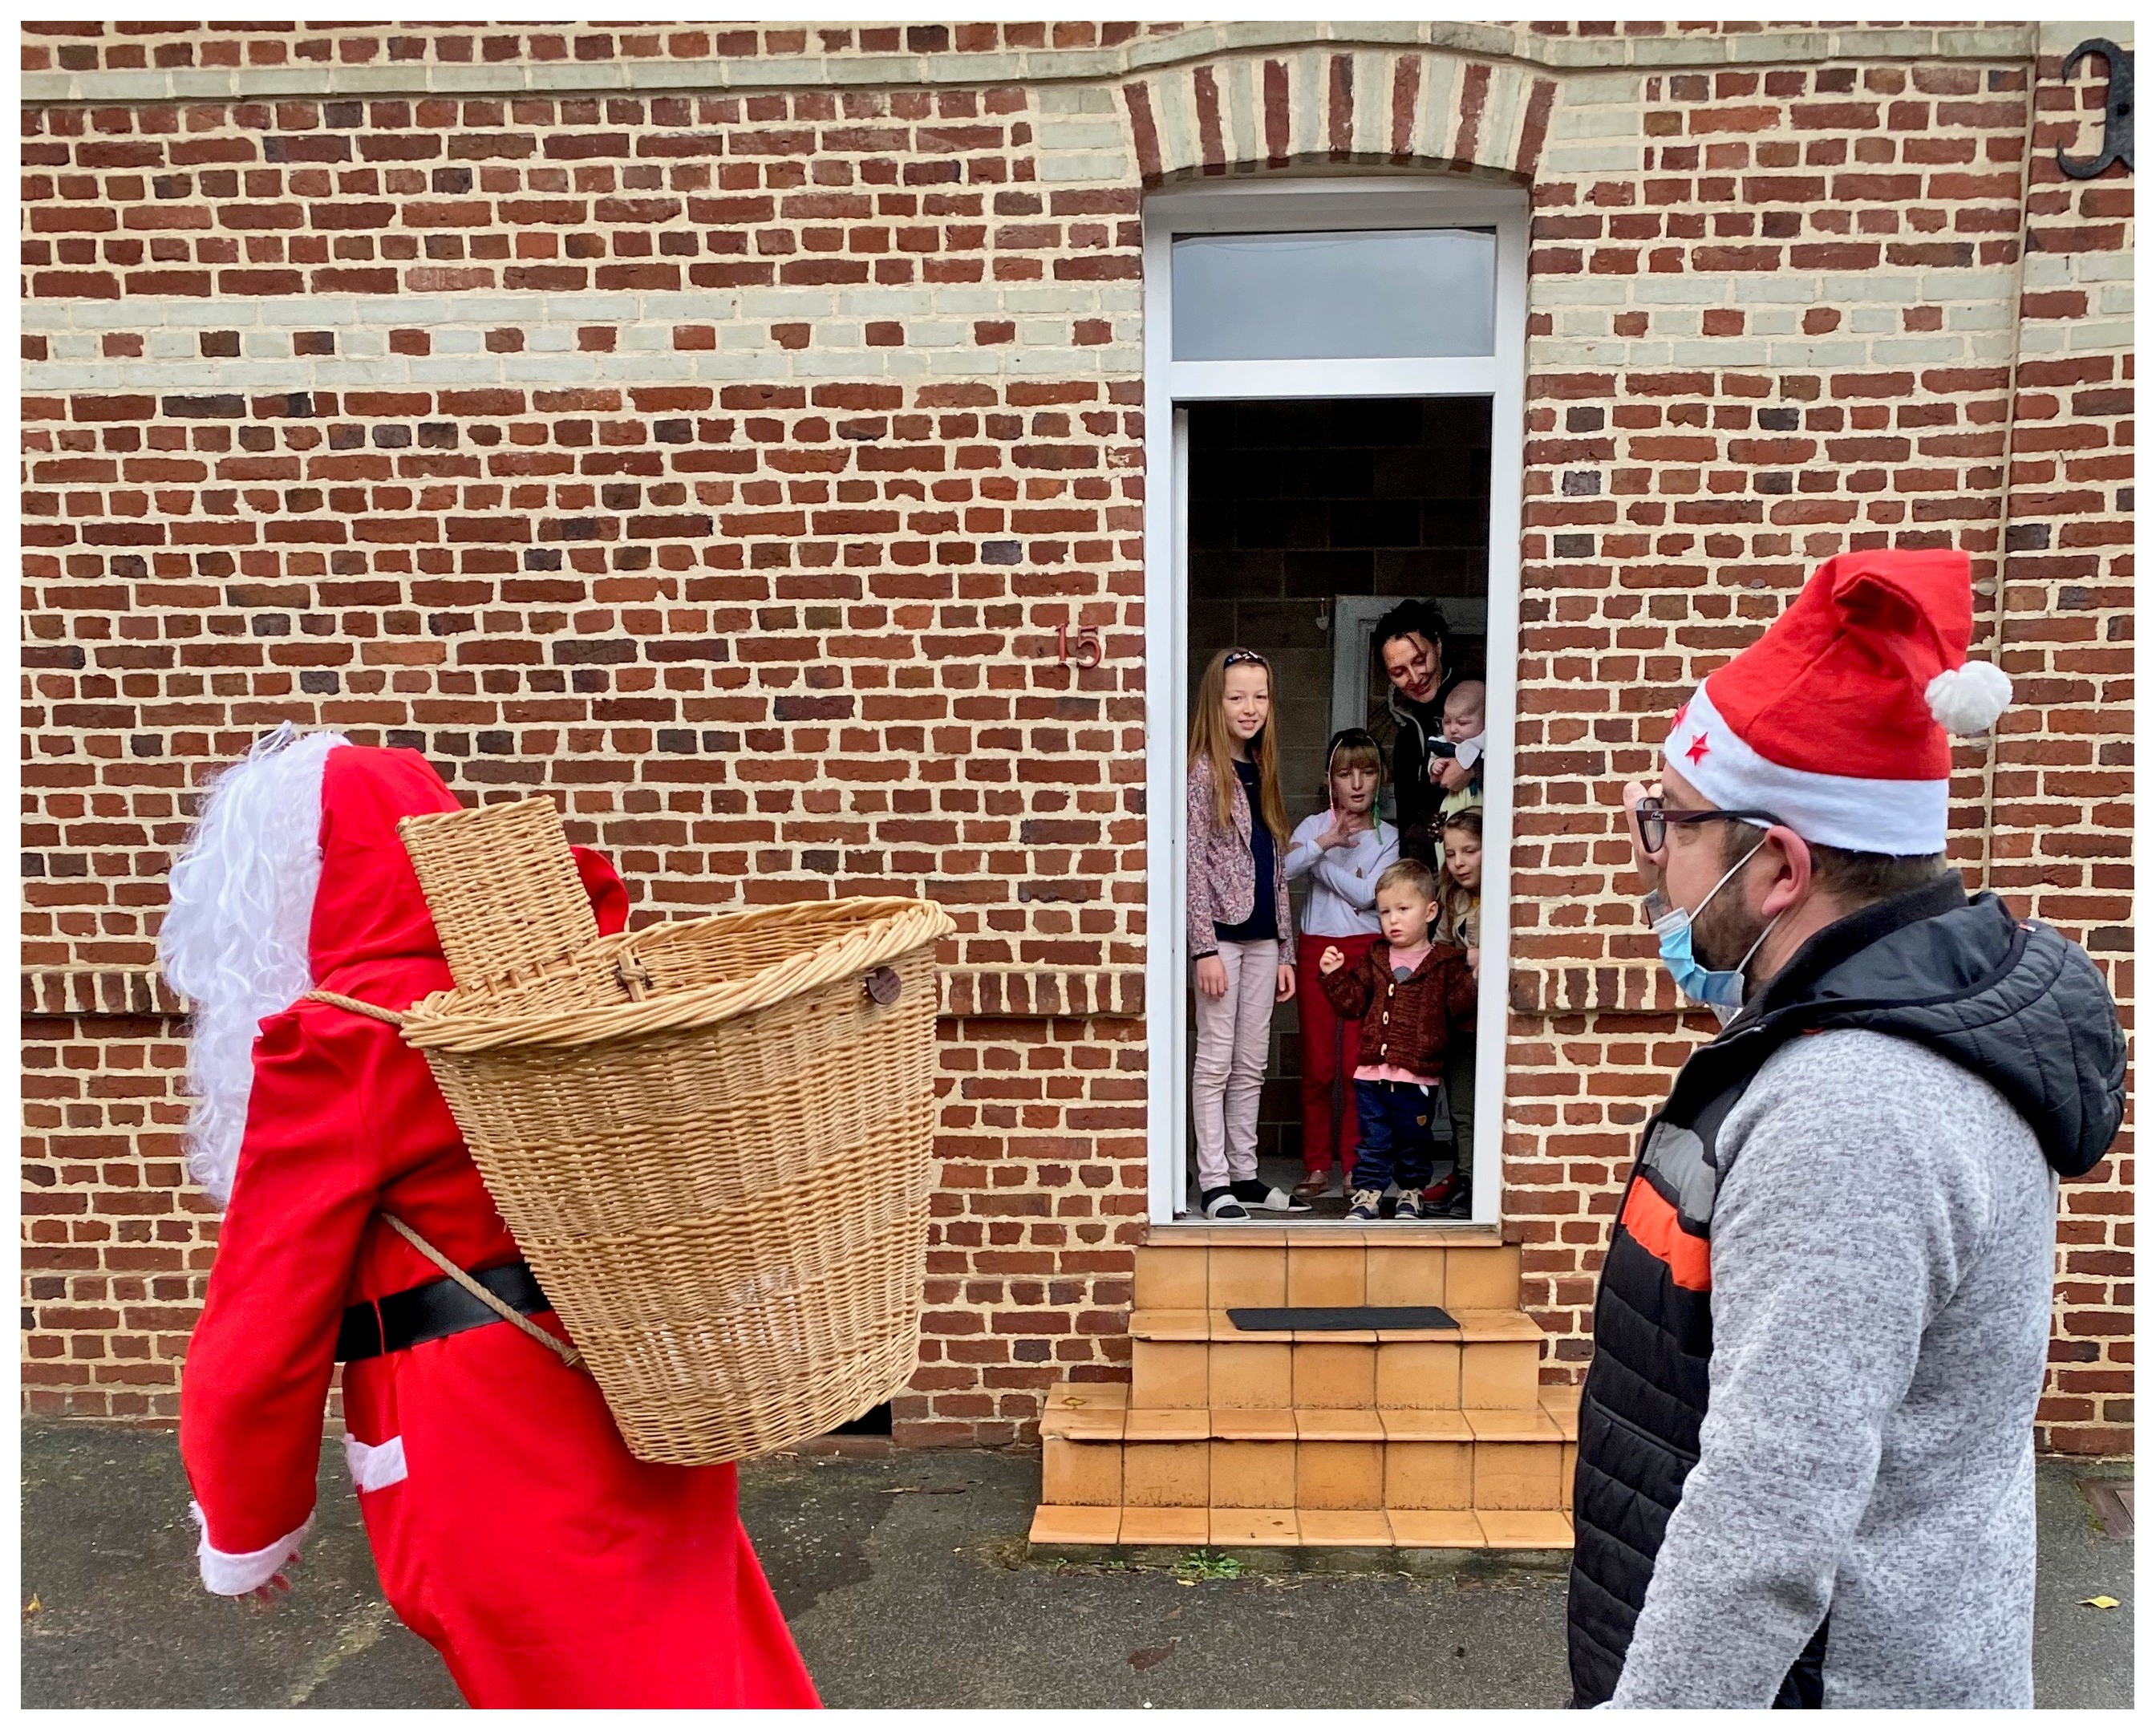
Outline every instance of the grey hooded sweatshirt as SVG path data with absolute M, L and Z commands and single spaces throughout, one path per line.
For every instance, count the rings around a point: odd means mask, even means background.
M 1720 1127 L 1711 1242 L 1713 1340 L 1698 1456 L 1667 1524 L 1611 1706 L 1758 1708 L 1771 1702 L 1793 1662 L 1824 1624 L 1823 1696 L 1826 1707 L 2030 1707 L 2035 1543 L 2033 1425 L 2051 1331 L 2056 1177 L 2092 1167 L 2117 1127 L 2123 1103 L 2123 1041 L 2102 980 L 2082 952 L 1986 896 L 1907 925 L 1803 987 L 1799 1032 L 1767 1059 Z M 1727 1033 L 1778 1011 L 1773 986 Z

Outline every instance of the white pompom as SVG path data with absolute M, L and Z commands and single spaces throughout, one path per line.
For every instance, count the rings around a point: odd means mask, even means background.
M 1969 660 L 1960 667 L 1943 671 L 1927 685 L 1926 699 L 1932 715 L 1950 733 L 1960 736 L 1977 735 L 1988 731 L 2012 701 L 2011 681 L 1999 668 L 1987 662 Z

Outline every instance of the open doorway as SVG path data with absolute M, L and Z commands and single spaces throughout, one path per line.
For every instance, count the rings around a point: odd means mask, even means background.
M 1217 881 L 1218 856 L 1194 872 L 1188 750 L 1194 694 L 1207 663 L 1231 646 L 1255 651 L 1272 665 L 1276 705 L 1269 726 L 1287 827 L 1327 812 L 1327 743 L 1342 727 L 1367 728 L 1388 790 L 1400 771 L 1390 754 L 1396 715 L 1374 626 L 1403 602 L 1437 610 L 1446 674 L 1483 678 L 1482 722 L 1483 921 L 1471 1035 L 1452 1045 L 1469 1061 L 1468 1114 L 1435 1153 L 1472 1169 L 1471 1225 L 1497 1221 L 1514 674 L 1517 652 L 1526 212 L 1518 188 L 1407 177 L 1270 181 L 1167 192 L 1147 202 L 1146 219 L 1148 811 L 1149 1219 L 1204 1221 L 1194 1172 L 1197 973 L 1212 958 L 1193 940 L 1192 881 Z M 1249 1052 L 1264 1046 L 1254 1133 L 1260 1189 L 1293 1189 L 1310 1145 L 1303 1022 L 1295 1003 L 1260 1003 L 1235 1023 L 1248 1101 Z M 1298 1214 L 1253 1213 L 1252 1224 L 1337 1221 L 1347 1209 L 1336 1163 L 1329 1194 Z M 1355 1138 L 1336 1109 L 1353 1071 L 1326 1085 L 1335 1107 L 1326 1155 L 1352 1163 Z M 1306 881 L 1292 891 L 1294 923 L 1304 931 L 1312 896 Z M 1435 866 L 1425 811 L 1411 847 Z M 1209 1036 L 1208 1090 L 1219 1072 L 1218 1017 Z M 1405 737 L 1436 737 L 1426 706 Z M 1389 791 L 1376 815 L 1398 823 Z
M 1325 745 L 1341 729 L 1366 728 L 1390 762 L 1399 725 L 1373 629 L 1398 603 L 1412 597 L 1431 602 L 1445 624 L 1447 671 L 1483 681 L 1488 594 L 1490 400 L 1483 397 L 1226 401 L 1194 404 L 1187 411 L 1187 690 L 1194 694 L 1208 660 L 1231 645 L 1262 654 L 1273 670 L 1272 721 L 1279 778 L 1291 827 L 1327 809 Z M 1339 1220 L 1348 1210 L 1342 1156 L 1353 1141 L 1353 1076 L 1341 1071 L 1334 1022 L 1301 1000 L 1277 1004 L 1272 1017 L 1256 1130 L 1260 1180 L 1289 1193 L 1314 1165 L 1332 1174 L 1327 1194 L 1312 1199 L 1312 1219 Z M 1466 1053 L 1446 1112 L 1455 1141 L 1471 1132 L 1473 1054 Z M 1290 880 L 1296 932 L 1308 933 L 1312 877 L 1306 870 Z M 1397 826 L 1396 799 L 1389 781 L 1379 783 L 1379 820 Z M 1306 1040 L 1332 1040 L 1334 1062 L 1312 1066 Z M 1445 1153 L 1435 1176 L 1450 1178 L 1458 1157 Z M 1195 1007 L 1186 1016 L 1186 1038 L 1196 1050 Z

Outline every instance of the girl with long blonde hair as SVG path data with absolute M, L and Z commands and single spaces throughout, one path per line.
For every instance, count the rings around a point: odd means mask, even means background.
M 1192 1087 L 1201 1208 L 1214 1220 L 1247 1220 L 1252 1206 L 1272 1212 L 1307 1211 L 1309 1205 L 1257 1179 L 1256 1130 L 1273 1005 L 1294 997 L 1293 930 L 1285 866 L 1289 828 L 1278 783 L 1276 747 L 1270 726 L 1274 677 L 1263 655 L 1237 647 L 1213 656 L 1200 681 L 1193 707 L 1186 792 L 1188 936 L 1196 985 L 1196 1035 Z

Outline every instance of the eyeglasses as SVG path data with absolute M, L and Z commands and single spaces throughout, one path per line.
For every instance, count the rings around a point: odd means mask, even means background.
M 1668 810 L 1660 796 L 1649 796 L 1635 805 L 1642 845 L 1647 855 L 1659 854 L 1666 844 L 1668 826 L 1721 820 L 1746 822 L 1773 826 L 1784 824 L 1775 814 L 1756 809 Z

